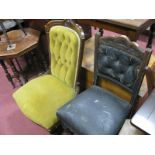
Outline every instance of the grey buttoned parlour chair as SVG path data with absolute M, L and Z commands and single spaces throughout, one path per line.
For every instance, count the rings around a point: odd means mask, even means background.
M 147 49 L 143 52 L 132 42 L 128 38 L 122 37 L 103 37 L 102 38 L 100 34 L 96 34 L 95 39 L 95 55 L 94 78 L 94 85 L 80 94 L 75 98 L 62 107 L 57 111 L 57 115 L 63 126 L 63 127 L 68 129 L 75 134 L 94 134 L 111 135 L 118 134 L 125 121 L 129 116 L 133 108 L 134 108 L 139 91 L 143 78 L 145 74 L 145 69 L 147 65 L 150 58 L 151 53 L 151 49 Z M 131 100 L 127 101 L 99 86 L 99 82 L 101 78 L 111 81 L 111 82 L 120 86 L 131 93 Z

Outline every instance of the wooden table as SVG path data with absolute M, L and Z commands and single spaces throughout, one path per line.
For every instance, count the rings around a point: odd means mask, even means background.
M 76 21 L 79 23 L 84 24 L 96 27 L 103 29 L 110 30 L 110 31 L 125 35 L 126 35 L 133 41 L 137 41 L 138 38 L 141 33 L 145 31 L 148 27 L 152 26 L 152 30 L 151 28 L 152 34 L 155 29 L 155 24 L 154 26 L 155 20 L 155 19 L 80 19 Z
M 155 135 L 155 89 L 154 89 L 150 96 L 148 98 L 145 102 L 136 113 L 131 120 L 131 123 L 142 130 L 148 133 L 148 134 Z
M 25 29 L 25 30 L 27 34 L 26 36 L 20 29 L 18 30 L 13 30 L 9 32 L 8 33 L 9 40 L 13 43 L 11 44 L 16 46 L 15 47 L 10 49 L 6 49 L 8 48 L 8 44 L 5 36 L 3 35 L 0 36 L 1 40 L 0 41 L 0 63 L 2 66 L 5 72 L 8 79 L 15 88 L 15 85 L 13 81 L 13 78 L 17 78 L 20 82 L 21 86 L 23 84 L 21 80 L 20 79 L 19 71 L 17 70 L 16 65 L 14 65 L 13 59 L 15 59 L 19 69 L 21 71 L 22 69 L 20 65 L 16 59 L 17 58 L 20 56 L 24 55 L 24 54 L 29 52 L 38 47 L 40 32 L 36 30 L 29 28 Z M 12 75 L 10 74 L 6 65 L 5 62 L 7 62 L 10 66 L 12 70 L 14 75 Z

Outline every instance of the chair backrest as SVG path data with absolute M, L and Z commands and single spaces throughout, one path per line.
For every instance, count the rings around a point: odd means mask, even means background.
M 75 88 L 78 76 L 79 69 L 81 65 L 82 59 L 82 54 L 84 46 L 83 42 L 84 40 L 84 35 L 83 31 L 81 27 L 70 20 L 58 20 L 54 21 L 50 21 L 46 26 L 46 32 L 48 36 L 50 56 L 51 58 L 50 63 L 51 61 L 51 71 L 52 75 L 56 77 L 60 80 L 67 84 L 69 86 Z
M 96 34 L 95 41 L 95 57 L 94 78 L 94 84 L 98 84 L 98 77 L 101 77 L 109 80 L 116 84 L 117 84 L 124 88 L 130 92 L 132 96 L 130 103 L 134 104 L 140 88 L 145 72 L 145 68 L 147 65 L 149 61 L 152 50 L 150 49 L 146 49 L 146 51 L 142 52 L 136 45 L 127 38 L 122 36 L 118 37 L 101 37 L 101 35 L 100 34 Z

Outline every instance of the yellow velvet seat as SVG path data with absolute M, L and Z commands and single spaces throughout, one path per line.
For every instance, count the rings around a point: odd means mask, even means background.
M 59 80 L 55 77 L 51 75 L 45 75 L 30 81 L 29 83 L 25 85 L 21 88 L 16 91 L 13 95 L 19 107 L 24 114 L 33 121 L 48 129 L 52 126 L 57 122 L 57 118 L 55 114 L 58 108 L 66 103 L 71 99 L 75 97 L 76 94 L 74 89 L 68 86 L 64 83 Z
M 75 97 L 76 93 L 77 80 L 78 72 L 81 63 L 80 59 L 83 45 L 81 37 L 76 30 L 72 29 L 63 21 L 56 21 L 57 25 L 52 21 L 47 24 L 48 34 L 46 30 L 46 32 L 49 38 L 49 48 L 51 59 L 51 64 L 50 68 L 51 74 L 41 76 L 30 81 L 22 87 L 17 90 L 13 95 L 13 97 L 20 109 L 29 119 L 47 129 L 51 129 L 58 121 L 56 115 L 57 110 L 62 106 Z M 70 23 L 73 27 L 78 25 L 74 23 Z

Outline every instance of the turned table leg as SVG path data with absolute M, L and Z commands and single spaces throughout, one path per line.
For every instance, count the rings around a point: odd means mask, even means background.
M 155 33 L 155 23 L 151 25 L 150 29 L 150 33 L 147 45 L 146 47 L 148 48 L 152 48 L 152 44 Z
M 100 31 L 102 37 L 103 34 L 103 28 L 99 28 L 99 33 Z

